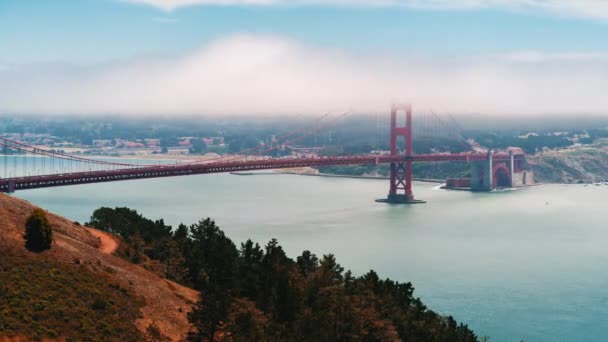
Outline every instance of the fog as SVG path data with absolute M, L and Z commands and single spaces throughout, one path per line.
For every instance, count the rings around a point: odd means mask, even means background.
M 154 59 L 143 57 L 109 64 L 85 66 L 48 64 L 42 65 L 0 65 L 0 112 L 7 114 L 54 114 L 183 115 L 319 115 L 327 112 L 340 113 L 345 111 L 366 112 L 385 111 L 392 102 L 410 102 L 417 108 L 454 113 L 481 113 L 485 115 L 580 114 L 604 114 L 608 105 L 605 90 L 608 86 L 608 54 L 574 52 L 551 54 L 536 51 L 515 51 L 501 55 L 488 55 L 452 57 L 448 55 L 411 56 L 404 52 L 396 52 L 389 55 L 360 54 L 304 44 L 284 37 L 246 34 L 225 37 L 180 57 Z

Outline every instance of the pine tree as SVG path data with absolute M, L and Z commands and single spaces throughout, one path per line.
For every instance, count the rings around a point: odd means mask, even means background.
M 201 297 L 188 315 L 188 319 L 196 329 L 196 333 L 191 336 L 189 340 L 201 341 L 199 340 L 215 341 L 215 336 L 221 327 L 221 324 L 227 320 L 230 306 L 232 299 L 228 291 L 216 282 L 208 279 L 207 283 L 200 286 L 202 289 Z
M 197 335 L 193 336 L 194 339 L 214 340 L 215 335 L 222 323 L 227 321 L 230 306 L 233 299 L 233 294 L 238 288 L 238 252 L 233 242 L 225 236 L 212 219 L 204 219 L 190 227 L 191 244 L 189 268 L 196 288 L 201 291 L 201 298 L 188 316 L 189 320 L 197 330 Z
M 51 244 L 53 239 L 52 234 L 52 228 L 45 213 L 42 209 L 36 208 L 27 220 L 25 230 L 24 236 L 26 248 L 31 251 L 40 252 L 51 248 Z
M 166 267 L 166 277 L 171 280 L 172 280 L 181 284 L 185 283 L 188 277 L 188 271 L 186 267 L 186 262 L 183 254 L 178 243 L 174 240 L 167 240 L 165 244 L 165 251 L 167 255 L 165 263 Z
M 318 266 L 318 259 L 316 255 L 307 250 L 304 250 L 302 255 L 297 257 L 297 264 L 301 274 L 305 277 L 314 272 Z

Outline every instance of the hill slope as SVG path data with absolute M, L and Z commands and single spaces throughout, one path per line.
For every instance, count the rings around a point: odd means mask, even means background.
M 535 173 L 535 177 L 539 182 L 552 183 L 577 183 L 602 182 L 608 180 L 608 149 L 604 146 L 595 145 L 597 146 L 588 146 L 552 151 L 546 151 L 537 155 L 530 157 L 528 161 Z
M 141 340 L 149 326 L 156 325 L 162 334 L 174 340 L 184 339 L 191 328 L 186 316 L 198 296 L 197 292 L 162 278 L 140 267 L 107 253 L 112 250 L 87 228 L 51 213 L 46 213 L 53 227 L 54 241 L 51 249 L 39 254 L 26 251 L 22 237 L 26 219 L 36 207 L 25 201 L 1 194 L 0 195 L 0 296 L 11 300 L 0 303 L 0 335 L 22 335 L 30 337 L 59 336 L 72 337 L 77 340 L 88 339 L 96 334 L 99 340 Z M 111 326 L 103 326 L 112 323 L 121 327 L 115 336 L 108 333 Z M 28 310 L 17 311 L 22 307 Z

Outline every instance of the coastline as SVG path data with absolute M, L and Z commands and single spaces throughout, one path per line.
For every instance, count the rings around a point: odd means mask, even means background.
M 304 176 L 311 176 L 333 178 L 344 178 L 361 179 L 384 180 L 388 180 L 390 177 L 380 176 L 367 176 L 345 175 L 338 174 L 316 173 L 306 173 L 293 171 L 279 170 L 275 170 L 276 173 L 286 174 L 290 174 Z M 422 182 L 443 184 L 446 180 L 435 179 L 417 178 L 413 178 L 413 181 Z

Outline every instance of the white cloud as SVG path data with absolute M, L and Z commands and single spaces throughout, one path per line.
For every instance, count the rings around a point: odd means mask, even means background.
M 513 10 L 547 11 L 564 15 L 608 19 L 608 1 L 604 0 L 122 0 L 129 2 L 154 6 L 163 10 L 170 11 L 180 7 L 199 5 L 219 5 L 223 6 L 236 5 L 327 5 L 350 6 L 399 6 L 436 9 L 465 9 L 463 10 L 490 8 Z
M 363 112 L 384 111 L 393 102 L 411 102 L 418 108 L 431 108 L 456 112 L 472 112 L 521 114 L 528 113 L 607 113 L 608 101 L 604 90 L 608 88 L 608 56 L 602 53 L 592 54 L 526 52 L 453 60 L 448 57 L 407 57 L 360 56 L 306 45 L 287 39 L 265 36 L 239 35 L 218 41 L 200 50 L 180 58 L 160 60 L 143 60 L 86 68 L 78 67 L 24 66 L 8 69 L 0 73 L 0 112 L 17 113 L 54 113 L 87 114 L 96 113 L 156 114 L 281 114 L 339 112 L 350 109 Z

